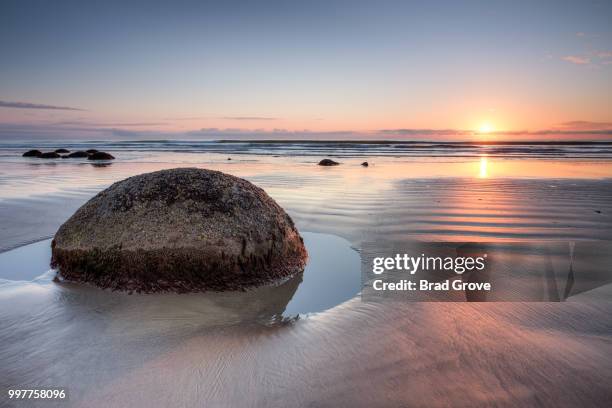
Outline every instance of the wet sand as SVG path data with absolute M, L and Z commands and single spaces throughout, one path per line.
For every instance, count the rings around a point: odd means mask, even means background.
M 606 406 L 612 395 L 612 289 L 607 285 L 569 297 L 566 302 L 514 303 L 431 303 L 409 302 L 391 298 L 372 303 L 355 297 L 335 307 L 295 321 L 263 321 L 229 314 L 224 318 L 188 298 L 159 300 L 101 292 L 94 288 L 53 286 L 51 291 L 29 284 L 0 294 L 0 386 L 66 386 L 71 399 L 64 406 L 120 407 L 127 406 L 419 406 Z M 101 188 L 130 175 L 163 168 L 198 165 L 245 177 L 266 190 L 293 218 L 300 231 L 331 234 L 344 238 L 359 252 L 368 243 L 387 240 L 395 242 L 434 241 L 539 242 L 543 240 L 612 242 L 612 166 L 606 161 L 506 159 L 440 159 L 373 158 L 368 169 L 359 166 L 363 158 L 343 158 L 341 166 L 321 169 L 313 158 L 234 155 L 230 164 L 222 154 L 159 153 L 122 161 L 120 152 L 112 166 L 98 167 L 80 163 L 36 164 L 11 159 L 2 164 L 0 205 L 0 248 L 7 249 L 48 236 L 80 205 Z

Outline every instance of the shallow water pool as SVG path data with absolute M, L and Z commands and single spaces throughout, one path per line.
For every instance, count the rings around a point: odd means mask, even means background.
M 309 259 L 303 274 L 293 277 L 279 285 L 256 288 L 245 292 L 214 292 L 190 294 L 139 294 L 131 295 L 99 289 L 85 285 L 67 282 L 58 283 L 52 282 L 56 272 L 49 268 L 51 254 L 50 239 L 17 248 L 0 254 L 0 300 L 20 293 L 25 296 L 35 293 L 44 293 L 57 296 L 59 301 L 83 302 L 101 307 L 118 302 L 128 309 L 136 309 L 143 313 L 151 313 L 156 319 L 170 311 L 171 316 L 181 316 L 181 307 L 186 309 L 188 315 L 194 312 L 206 317 L 201 322 L 209 321 L 215 324 L 232 323 L 243 321 L 265 321 L 281 317 L 288 318 L 320 312 L 331 308 L 357 295 L 361 288 L 360 256 L 347 241 L 334 235 L 307 232 L 302 234 L 309 253 Z

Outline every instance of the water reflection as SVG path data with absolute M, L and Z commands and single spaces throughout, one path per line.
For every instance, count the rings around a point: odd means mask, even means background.
M 69 308 L 71 314 L 87 313 L 91 308 L 115 317 L 114 321 L 127 330 L 139 321 L 150 320 L 186 323 L 197 326 L 223 325 L 249 321 L 269 323 L 299 315 L 324 311 L 354 297 L 361 288 L 359 256 L 344 239 L 329 234 L 303 233 L 305 244 L 309 252 L 309 260 L 304 272 L 278 285 L 261 287 L 243 292 L 216 292 L 179 295 L 175 294 L 127 295 L 123 293 L 105 291 L 85 285 L 63 282 L 58 284 L 52 283 L 54 272 L 44 273 L 48 268 L 50 256 L 50 240 L 41 241 L 0 254 L 0 299 L 26 293 L 35 296 L 42 288 L 60 300 L 54 307 L 61 305 Z
M 415 158 L 369 158 L 372 165 L 366 170 L 359 167 L 364 158 L 342 158 L 343 166 L 338 166 L 331 171 L 323 171 L 319 166 L 313 165 L 312 157 L 294 156 L 290 157 L 248 156 L 254 161 L 238 160 L 228 162 L 225 156 L 210 153 L 192 154 L 165 152 L 152 152 L 128 158 L 122 156 L 112 163 L 91 163 L 86 160 L 34 161 L 0 158 L 4 173 L 0 179 L 3 188 L 0 194 L 0 199 L 29 197 L 45 193 L 62 192 L 70 193 L 89 188 L 101 189 L 115 182 L 134 175 L 176 167 L 201 167 L 225 172 L 254 181 L 266 188 L 280 188 L 312 180 L 313 188 L 308 196 L 317 197 L 327 190 L 320 187 L 337 185 L 348 191 L 384 191 L 396 181 L 402 179 L 465 177 L 470 178 L 532 178 L 535 174 L 539 178 L 595 179 L 612 177 L 612 167 L 608 161 L 580 160 L 570 159 L 556 160 L 499 158 L 486 155 L 475 158 L 449 157 Z M 293 188 L 285 191 L 293 193 Z
M 479 178 L 487 178 L 488 176 L 488 160 L 486 156 L 482 156 L 480 159 L 480 163 Z
M 97 168 L 102 168 L 111 166 L 114 163 L 110 162 L 91 162 L 89 163 L 92 167 Z

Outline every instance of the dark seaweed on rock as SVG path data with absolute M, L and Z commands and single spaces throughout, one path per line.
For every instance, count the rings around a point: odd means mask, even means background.
M 59 274 L 67 280 L 90 283 L 103 288 L 143 292 L 171 291 L 180 292 L 215 290 L 234 290 L 267 283 L 296 274 L 303 270 L 307 256 L 302 240 L 291 219 L 276 202 L 261 189 L 245 180 L 216 171 L 188 168 L 159 171 L 132 177 L 114 184 L 94 197 L 77 211 L 58 231 L 52 243 L 52 264 L 59 269 Z

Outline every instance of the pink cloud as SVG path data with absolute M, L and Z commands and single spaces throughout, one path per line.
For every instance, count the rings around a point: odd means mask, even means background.
M 587 57 L 574 55 L 569 55 L 562 58 L 562 59 L 566 61 L 574 64 L 583 65 L 590 64 L 591 60 Z

